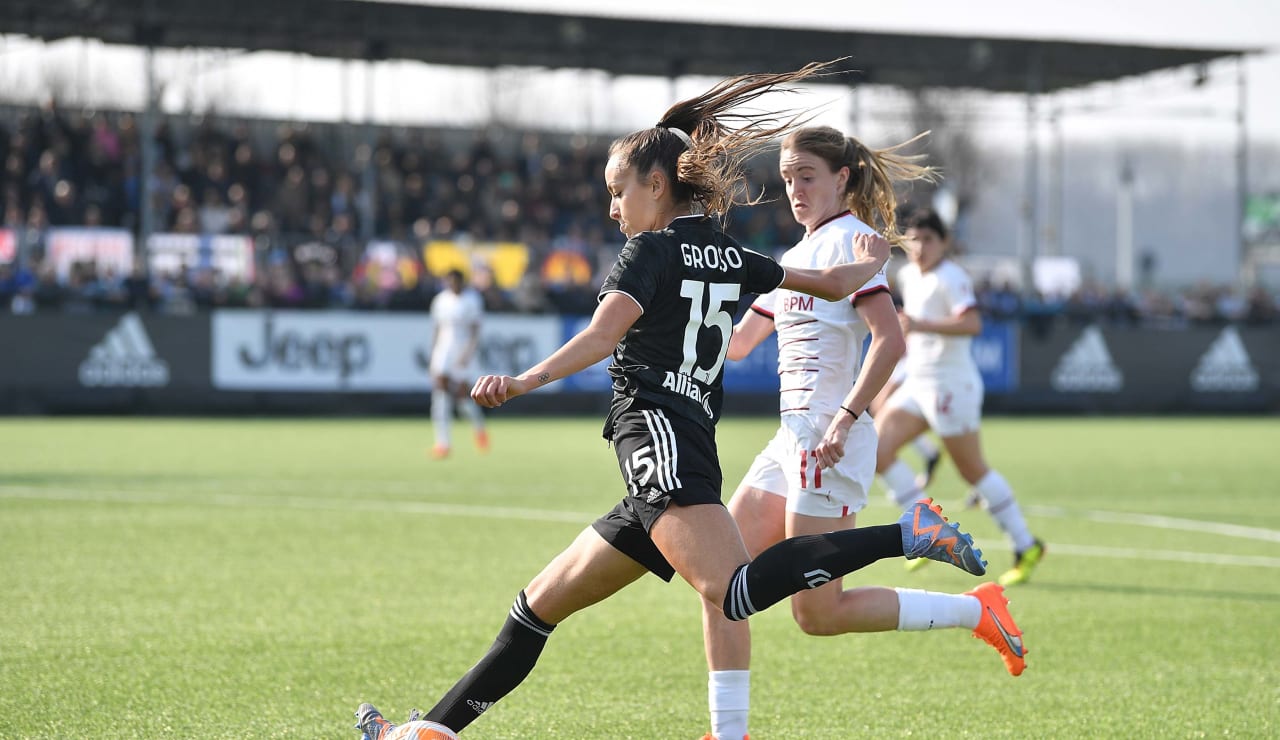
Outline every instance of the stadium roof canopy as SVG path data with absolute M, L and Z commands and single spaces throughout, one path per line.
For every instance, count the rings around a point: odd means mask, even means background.
M 689 74 L 724 76 L 754 71 L 784 71 L 812 61 L 850 56 L 846 69 L 859 71 L 863 81 L 907 88 L 950 87 L 1014 93 L 1048 92 L 1250 53 L 1249 49 L 1162 47 L 1036 39 L 991 38 L 785 28 L 506 11 L 360 0 L 6 0 L 0 3 L 0 32 L 21 34 L 49 41 L 67 37 L 96 38 L 108 43 L 165 47 L 201 47 L 294 52 L 341 59 L 407 59 L 436 64 L 492 67 L 503 65 L 601 69 L 614 74 L 670 77 Z

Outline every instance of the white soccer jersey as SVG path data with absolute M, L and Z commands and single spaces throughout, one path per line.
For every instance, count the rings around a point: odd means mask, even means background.
M 751 308 L 773 319 L 778 341 L 781 414 L 834 414 L 855 382 L 862 362 L 863 346 L 869 330 L 853 308 L 858 297 L 889 288 L 883 269 L 847 299 L 829 301 L 781 288 L 759 298 Z M 785 253 L 779 261 L 784 267 L 822 268 L 854 261 L 853 238 L 858 233 L 875 234 L 874 229 L 847 212 L 821 225 Z
M 917 264 L 909 263 L 901 268 L 897 277 L 903 300 L 903 310 L 911 319 L 936 320 L 958 315 L 977 305 L 970 277 L 960 266 L 948 259 L 944 259 L 931 270 L 922 274 Z M 971 337 L 922 332 L 911 332 L 907 335 L 906 368 L 909 377 L 949 377 L 979 374 L 971 352 Z
M 436 343 L 432 350 L 431 365 L 434 374 L 450 374 L 467 370 L 476 358 L 471 357 L 466 367 L 461 367 L 461 357 L 472 337 L 472 332 L 482 319 L 483 305 L 480 295 L 475 290 L 465 289 L 460 293 L 456 294 L 448 290 L 441 291 L 432 301 L 430 314 L 438 333 Z

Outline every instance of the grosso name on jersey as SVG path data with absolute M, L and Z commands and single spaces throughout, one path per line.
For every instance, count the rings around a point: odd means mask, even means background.
M 683 242 L 680 246 L 684 265 L 697 269 L 717 269 L 723 272 L 733 269 L 737 269 L 743 266 L 742 256 L 738 249 L 731 245 L 722 246 L 716 245 L 693 245 Z

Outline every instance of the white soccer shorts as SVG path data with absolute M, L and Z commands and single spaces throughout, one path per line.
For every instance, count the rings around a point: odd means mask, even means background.
M 785 497 L 788 511 L 804 515 L 827 518 L 838 518 L 856 513 L 865 507 L 869 489 L 875 477 L 877 435 L 869 417 L 864 416 L 851 427 L 846 442 L 844 457 L 832 468 L 820 469 L 813 453 L 828 427 L 831 416 L 784 415 L 777 433 L 756 458 L 740 484 Z
M 911 374 L 890 397 L 885 405 L 886 409 L 901 409 L 924 419 L 930 428 L 942 438 L 951 437 L 977 431 L 980 427 L 984 390 L 980 375 L 957 378 L 922 378 Z

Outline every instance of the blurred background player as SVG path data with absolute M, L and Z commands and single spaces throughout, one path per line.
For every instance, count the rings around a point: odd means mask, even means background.
M 469 397 L 470 386 L 477 376 L 476 359 L 484 310 L 482 299 L 478 292 L 466 286 L 464 274 L 455 268 L 445 275 L 445 289 L 432 300 L 430 313 L 434 327 L 430 360 L 430 373 L 433 384 L 431 411 L 435 440 L 431 455 L 438 460 L 447 457 L 451 449 L 451 428 L 454 406 L 469 419 L 473 427 L 476 446 L 482 452 L 488 452 L 489 442 L 483 412 Z
M 781 288 L 759 298 L 733 330 L 728 357 L 740 361 L 773 332 L 777 331 L 781 426 L 743 478 L 728 505 L 752 557 L 785 538 L 854 528 L 875 476 L 877 445 L 875 426 L 866 410 L 902 356 L 905 344 L 883 270 L 847 298 L 830 302 Z M 882 224 L 887 238 L 897 240 L 895 183 L 934 178 L 932 170 L 897 152 L 911 142 L 876 151 L 835 129 L 823 126 L 798 129 L 782 140 L 779 168 L 795 220 L 806 229 L 804 238 L 779 259 L 784 267 L 822 268 L 852 261 L 855 235 L 876 233 L 873 223 Z M 995 623 L 999 620 L 1007 634 L 1019 634 L 997 584 L 985 584 L 969 594 L 957 595 L 878 587 L 843 590 L 841 577 L 791 596 L 793 617 L 806 633 L 816 635 L 958 627 L 971 629 L 1003 654 L 1011 674 L 1020 675 L 1024 665 L 1022 644 L 1007 641 Z M 712 733 L 703 740 L 741 740 L 747 733 L 751 639 L 748 623 L 726 620 L 718 605 L 702 601 Z M 861 350 L 869 332 L 871 339 L 864 363 Z
M 879 439 L 877 470 L 895 503 L 905 508 L 925 497 L 911 468 L 897 457 L 902 446 L 930 428 L 938 435 L 962 478 L 984 502 L 989 513 L 1010 539 L 1015 556 L 1014 567 L 1000 576 L 1000 584 L 1009 585 L 1026 582 L 1046 552 L 1043 542 L 1031 534 L 1012 490 L 1002 474 L 988 467 L 982 453 L 979 431 L 985 386 L 971 352 L 971 338 L 981 332 L 982 324 L 970 278 L 958 264 L 947 258 L 950 245 L 946 228 L 935 211 L 924 209 L 915 211 L 906 218 L 904 243 L 910 262 L 896 273 L 904 305 L 899 317 L 907 343 L 905 380 L 887 401 L 876 422 Z
M 942 451 L 927 432 L 919 435 L 910 441 L 907 445 L 920 457 L 921 469 L 916 475 L 916 484 L 922 490 L 927 488 L 932 482 L 942 458 Z M 878 416 L 885 403 L 906 378 L 906 360 L 905 355 L 898 362 L 892 374 L 868 408 L 873 418 Z

